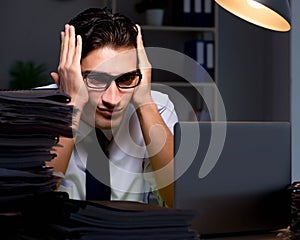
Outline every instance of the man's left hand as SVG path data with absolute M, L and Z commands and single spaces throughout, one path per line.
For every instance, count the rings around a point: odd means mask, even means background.
M 138 62 L 138 66 L 141 71 L 142 75 L 142 79 L 140 85 L 135 88 L 133 96 L 132 101 L 136 108 L 137 108 L 145 104 L 151 103 L 153 102 L 151 96 L 151 65 L 148 59 L 143 43 L 141 31 L 141 27 L 138 25 L 136 25 L 138 29 L 137 42 L 137 50 Z

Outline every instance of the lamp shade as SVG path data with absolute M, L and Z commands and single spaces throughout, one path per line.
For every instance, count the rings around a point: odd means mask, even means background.
M 291 27 L 290 24 L 291 20 L 290 11 L 288 0 L 215 0 L 220 6 L 239 17 L 247 21 L 262 27 L 273 30 L 278 31 L 289 31 Z

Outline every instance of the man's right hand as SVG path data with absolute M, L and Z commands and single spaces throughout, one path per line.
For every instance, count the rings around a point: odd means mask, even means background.
M 60 61 L 58 67 L 58 72 L 52 72 L 51 75 L 61 92 L 65 93 L 71 96 L 71 103 L 75 108 L 79 110 L 75 116 L 73 120 L 73 128 L 75 132 L 78 127 L 82 111 L 84 107 L 88 101 L 88 91 L 86 86 L 85 86 L 81 72 L 81 66 L 80 62 L 82 49 L 82 40 L 80 36 L 75 37 L 75 31 L 74 27 L 69 25 L 65 25 L 65 31 L 61 33 L 61 40 Z M 58 156 L 51 161 L 46 163 L 49 166 L 54 167 L 54 170 L 60 172 L 65 173 L 67 169 L 70 157 L 74 148 L 75 140 L 75 133 L 74 138 L 65 138 L 61 137 L 59 140 L 59 145 L 55 149 L 54 153 Z
M 75 27 L 67 24 L 65 26 L 65 31 L 61 33 L 61 40 L 60 61 L 58 67 L 58 73 L 52 71 L 51 75 L 61 92 L 65 93 L 71 96 L 71 104 L 75 106 L 80 112 L 88 101 L 88 91 L 84 83 L 83 78 L 81 72 L 81 67 L 80 63 L 82 48 L 82 39 L 80 35 L 75 36 Z

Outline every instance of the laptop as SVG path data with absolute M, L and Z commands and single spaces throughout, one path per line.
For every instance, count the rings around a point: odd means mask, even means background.
M 193 209 L 197 213 L 192 223 L 192 229 L 196 229 L 201 236 L 210 236 L 258 233 L 285 228 L 289 225 L 290 213 L 289 197 L 286 189 L 291 183 L 291 142 L 290 123 L 286 122 L 178 122 L 174 129 L 174 159 L 175 165 L 174 200 L 175 207 L 181 209 Z

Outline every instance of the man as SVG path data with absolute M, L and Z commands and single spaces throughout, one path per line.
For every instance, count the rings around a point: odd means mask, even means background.
M 73 126 L 76 131 L 73 139 L 61 138 L 59 143 L 62 147 L 56 147 L 57 157 L 51 161 L 50 165 L 57 171 L 63 172 L 65 176 L 58 190 L 67 191 L 72 199 L 103 199 L 92 194 L 107 191 L 107 187 L 95 187 L 90 184 L 90 175 L 100 182 L 104 180 L 104 185 L 109 185 L 108 198 L 112 200 L 148 201 L 149 192 L 154 191 L 161 203 L 171 207 L 173 203 L 173 190 L 172 186 L 173 172 L 173 137 L 172 133 L 174 124 L 178 120 L 173 105 L 165 94 L 151 91 L 151 66 L 148 61 L 143 44 L 140 27 L 123 15 L 113 14 L 107 9 L 100 9 L 92 8 L 84 11 L 70 21 L 61 34 L 61 43 L 60 60 L 57 73 L 52 71 L 51 75 L 61 92 L 71 95 L 71 103 L 77 110 Z M 89 160 L 91 153 L 98 148 L 91 145 L 97 140 L 89 137 L 102 135 L 102 139 L 98 140 L 100 144 L 107 141 L 103 137 L 103 132 L 110 141 L 103 149 L 109 159 L 108 168 L 105 168 L 104 156 L 99 153 L 95 154 L 98 160 Z M 108 171 L 108 181 L 102 178 L 95 169 L 100 167 L 104 171 Z

